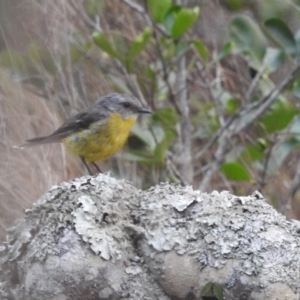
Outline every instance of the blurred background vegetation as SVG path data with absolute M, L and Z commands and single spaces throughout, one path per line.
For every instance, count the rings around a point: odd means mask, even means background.
M 139 188 L 147 188 L 162 181 L 188 184 L 203 191 L 228 190 L 235 194 L 246 195 L 259 190 L 277 210 L 291 218 L 300 218 L 300 118 L 299 104 L 300 98 L 300 0 L 144 0 L 9 0 L 0 0 L 0 125 L 1 129 L 0 152 L 1 175 L 0 188 L 0 239 L 3 238 L 3 228 L 11 225 L 13 220 L 21 216 L 23 210 L 55 184 L 85 174 L 80 162 L 66 153 L 61 145 L 48 145 L 20 151 L 11 147 L 29 138 L 51 133 L 67 118 L 94 102 L 97 98 L 113 91 L 135 94 L 145 106 L 154 110 L 151 117 L 142 119 L 134 127 L 125 149 L 101 164 L 102 170 L 111 172 L 114 176 L 132 181 Z

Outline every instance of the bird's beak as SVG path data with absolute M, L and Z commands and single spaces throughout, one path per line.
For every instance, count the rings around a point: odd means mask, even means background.
M 142 113 L 151 114 L 152 112 L 152 111 L 146 108 L 139 108 L 138 111 L 138 113 Z

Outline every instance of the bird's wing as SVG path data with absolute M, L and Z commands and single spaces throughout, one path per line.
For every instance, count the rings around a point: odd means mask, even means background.
M 54 132 L 50 135 L 47 137 L 52 138 L 54 138 L 60 140 L 68 136 L 73 133 L 89 128 L 89 126 L 93 123 L 97 121 L 100 121 L 105 119 L 105 115 L 100 113 L 96 110 L 87 110 L 76 115 L 67 120 L 65 123 Z
M 104 121 L 106 117 L 104 113 L 101 114 L 97 109 L 90 108 L 70 118 L 60 127 L 56 131 L 51 134 L 47 136 L 34 138 L 25 141 L 28 143 L 16 147 L 23 148 L 28 147 L 39 144 L 43 144 L 56 142 L 60 142 L 64 138 L 76 132 L 86 129 L 93 123 L 96 121 Z

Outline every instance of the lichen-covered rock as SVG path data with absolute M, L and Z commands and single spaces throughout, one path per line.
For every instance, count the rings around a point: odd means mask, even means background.
M 201 299 L 201 290 L 208 282 L 220 286 L 226 299 L 298 299 L 300 284 L 298 266 L 300 262 L 300 227 L 297 221 L 289 222 L 264 201 L 263 197 L 258 193 L 245 197 L 237 197 L 226 192 L 207 194 L 177 185 L 162 184 L 147 191 L 139 191 L 127 182 L 117 180 L 106 175 L 100 175 L 96 177 L 84 177 L 54 187 L 30 209 L 26 211 L 25 218 L 19 221 L 8 231 L 6 243 L 0 247 L 0 299 L 44 300 L 139 299 Z
M 19 221 L 8 231 L 7 242 L 2 248 L 0 259 L 0 299 L 33 300 L 54 299 L 58 300 L 121 299 L 168 299 L 143 263 L 143 259 L 136 251 L 132 233 L 142 233 L 142 229 L 133 224 L 132 210 L 138 207 L 137 191 L 131 184 L 103 175 L 95 177 L 84 177 L 54 187 L 30 209 L 26 211 L 25 219 Z
M 264 201 L 263 197 L 257 192 L 251 196 L 243 197 L 234 196 L 226 192 L 206 194 L 193 190 L 189 187 L 183 187 L 166 184 L 162 184 L 140 194 L 140 224 L 146 231 L 145 235 L 147 243 L 143 243 L 142 253 L 148 265 L 159 282 L 167 293 L 180 299 L 188 299 L 192 294 L 195 299 L 201 299 L 201 291 L 205 284 L 211 282 L 222 286 L 224 296 L 228 299 L 297 299 L 300 286 L 299 270 L 298 266 L 300 262 L 300 223 L 296 221 L 289 222 Z

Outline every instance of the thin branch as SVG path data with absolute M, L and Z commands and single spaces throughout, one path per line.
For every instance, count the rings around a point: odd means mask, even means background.
M 199 190 L 204 191 L 206 191 L 210 182 L 212 177 L 220 164 L 224 159 L 228 145 L 228 138 L 227 134 L 224 134 L 220 140 L 220 142 L 218 148 L 215 153 L 214 158 L 214 159 L 211 164 L 209 169 L 205 175 L 204 178 L 200 184 L 199 189 Z
M 130 78 L 132 85 L 132 86 L 134 89 L 137 95 L 143 106 L 148 106 L 148 104 L 145 98 L 137 81 L 137 75 L 135 74 L 128 74 L 129 79 Z
M 181 140 L 180 168 L 181 173 L 183 178 L 190 183 L 192 183 L 193 177 L 192 152 L 191 154 L 191 130 L 190 117 L 189 104 L 187 99 L 186 72 L 186 61 L 185 56 L 181 56 L 177 64 L 177 83 L 178 87 L 177 96 L 177 101 L 179 108 L 181 112 L 180 119 L 180 126 L 181 132 L 180 136 Z
M 245 97 L 247 102 L 249 102 L 251 96 L 255 88 L 259 82 L 259 80 L 262 74 L 265 69 L 265 68 L 263 65 L 258 72 L 257 71 L 256 75 L 253 80 L 252 80 L 250 85 L 246 93 L 246 96 Z
M 154 35 L 153 33 L 156 42 L 159 58 L 162 64 L 163 78 L 168 88 L 170 96 L 170 100 L 179 116 L 181 115 L 181 111 L 176 101 L 174 93 L 171 85 L 169 81 L 168 74 L 168 69 L 162 53 L 162 49 L 161 48 L 160 43 L 158 40 L 157 34 L 154 31 Z
M 286 2 L 299 12 L 300 12 L 300 6 L 295 3 L 292 2 L 294 1 L 289 0 L 285 0 Z
M 231 135 L 236 135 L 242 131 L 246 129 L 256 120 L 266 112 L 268 108 L 272 105 L 279 95 L 296 77 L 300 71 L 300 65 L 299 62 L 286 77 L 277 85 L 266 95 L 264 96 L 258 101 L 250 105 L 239 114 L 244 115 L 249 114 L 254 111 L 248 120 L 243 120 L 243 123 L 238 126 L 240 124 L 235 124 L 234 130 Z M 253 110 L 258 109 L 255 111 Z
M 215 111 L 220 125 L 223 126 L 225 122 L 224 119 L 224 115 L 220 112 L 223 110 L 222 107 L 221 98 L 224 93 L 224 91 L 225 90 L 221 89 L 221 80 L 220 80 L 218 81 L 217 82 L 217 88 L 221 91 L 218 95 L 218 96 L 213 98 L 215 102 Z M 221 69 L 218 64 L 216 68 L 216 78 L 221 78 Z
M 271 155 L 273 151 L 274 144 L 274 142 L 268 150 L 264 159 L 263 169 L 262 172 L 261 177 L 258 183 L 259 183 L 259 189 L 262 193 L 262 191 L 266 183 L 266 180 L 268 168 L 271 157 Z
M 212 86 L 215 84 L 220 84 L 221 82 L 222 81 L 218 78 L 215 78 L 213 84 L 209 80 L 208 74 L 207 73 L 199 60 L 195 64 L 201 78 L 205 84 L 205 88 L 207 88 L 210 97 L 213 101 L 215 105 L 215 109 L 218 120 L 221 126 L 225 125 L 224 124 L 224 120 L 223 116 L 219 114 L 220 109 L 219 109 L 221 106 L 220 100 L 220 96 L 216 98 L 212 90 Z M 195 54 L 198 56 L 199 56 L 197 53 Z
M 131 8 L 140 14 L 143 15 L 143 16 L 146 20 L 149 25 L 151 24 L 151 19 L 144 8 L 135 2 L 130 0 L 122 0 L 122 2 L 126 4 Z
M 216 133 L 202 148 L 202 150 L 195 155 L 195 160 L 197 160 L 201 158 L 204 154 L 224 133 L 231 125 L 234 121 L 239 115 L 238 113 L 237 113 L 233 115 L 228 119 L 227 120 L 223 127 L 220 128 Z
M 171 152 L 169 151 L 166 152 L 165 161 L 167 170 L 170 174 L 169 178 L 170 177 L 173 177 L 178 179 L 181 184 L 185 186 L 189 185 L 189 182 L 186 181 L 185 178 L 182 177 L 181 174 L 175 165 L 172 158 L 173 157 L 173 153 L 169 153 Z

